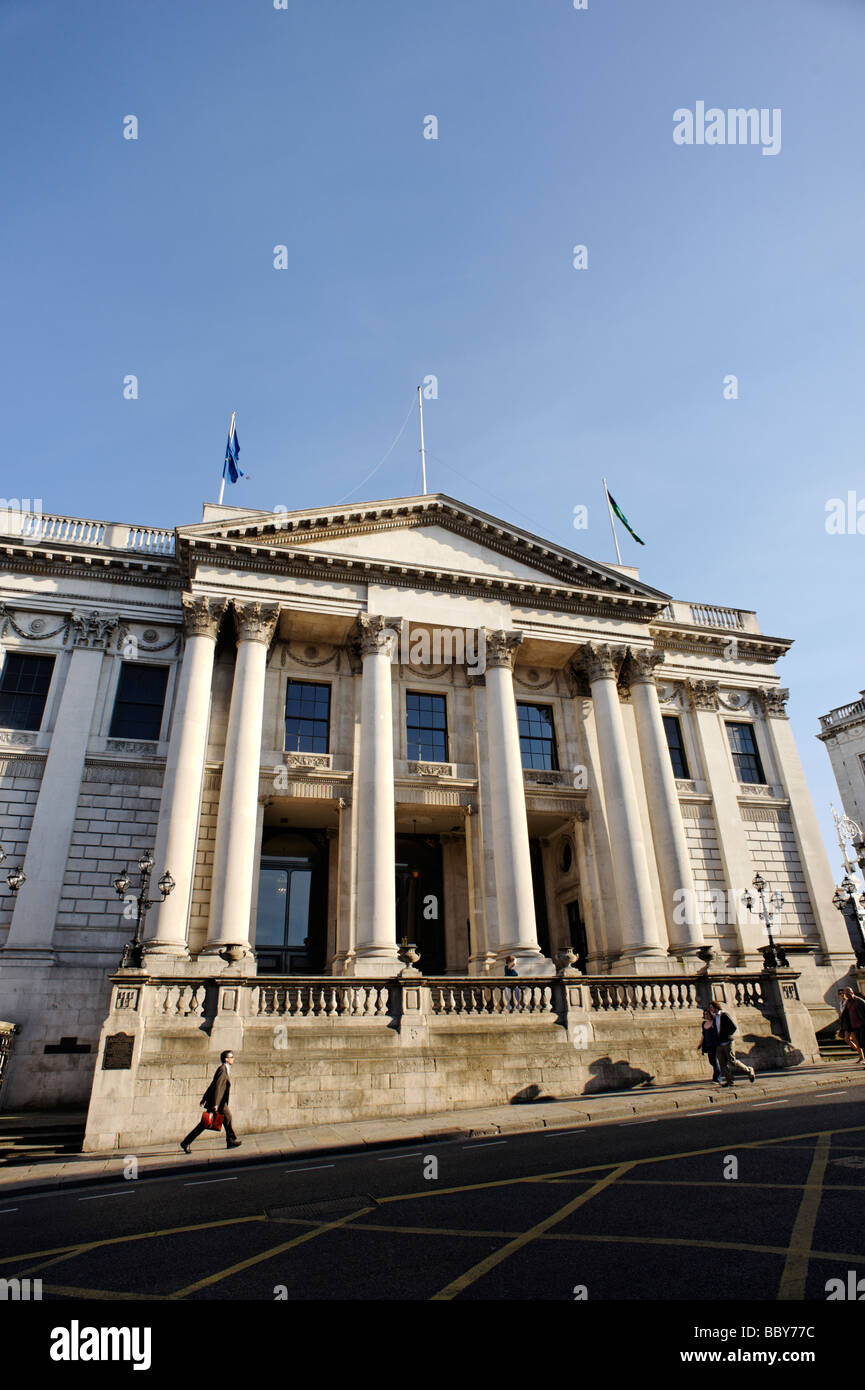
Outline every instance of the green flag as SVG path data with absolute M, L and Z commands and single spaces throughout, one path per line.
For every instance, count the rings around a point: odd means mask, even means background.
M 636 533 L 631 526 L 627 518 L 619 507 L 612 495 L 607 491 L 608 499 L 613 511 L 637 543 L 644 545 L 645 543 Z

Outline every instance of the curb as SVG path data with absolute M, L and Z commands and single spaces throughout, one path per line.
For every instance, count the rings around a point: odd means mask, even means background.
M 250 1169 L 303 1158 L 323 1158 L 333 1155 L 344 1156 L 374 1150 L 405 1147 L 423 1142 L 443 1143 L 549 1130 L 567 1130 L 591 1123 L 596 1125 L 636 1116 L 652 1118 L 696 1107 L 708 1113 L 717 1108 L 735 1105 L 741 1093 L 752 1099 L 760 1096 L 802 1095 L 842 1083 L 865 1082 L 865 1073 L 852 1071 L 825 1078 L 811 1077 L 779 1087 L 757 1082 L 746 1090 L 734 1084 L 730 1094 L 710 1092 L 687 1096 L 667 1094 L 660 1105 L 638 1105 L 631 1101 L 610 1102 L 610 1096 L 603 1097 L 603 1104 L 568 1111 L 559 1121 L 548 1117 L 531 1119 L 527 1114 L 514 1115 L 512 1121 L 481 1123 L 469 1128 L 418 1128 L 397 1137 L 378 1139 L 371 1137 L 360 1141 L 295 1150 L 250 1154 L 244 1159 L 182 1163 L 178 1160 L 143 1169 L 139 1181 L 160 1180 L 178 1173 L 204 1173 L 230 1166 Z M 59 1173 L 48 1179 L 15 1183 L 14 1178 L 0 1179 L 0 1203 L 15 1197 L 60 1191 L 67 1188 L 100 1186 L 111 1180 L 110 1172 L 79 1177 L 75 1172 Z M 105 1163 L 123 1161 L 119 1152 L 93 1156 Z M 530 1110 L 530 1105 L 520 1105 L 517 1110 Z

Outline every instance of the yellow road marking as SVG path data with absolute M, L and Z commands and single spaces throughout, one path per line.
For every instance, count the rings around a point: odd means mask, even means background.
M 289 1241 L 278 1245 L 199 1280 L 169 1295 L 170 1299 L 181 1299 L 203 1288 L 208 1287 L 257 1264 L 263 1262 L 330 1231 L 348 1223 L 371 1208 L 365 1208 L 361 1211 L 348 1214 L 318 1227 Z
M 777 1297 L 778 1301 L 802 1301 L 805 1297 L 805 1289 L 814 1231 L 821 1201 L 822 1187 L 830 1150 L 831 1132 L 825 1132 L 819 1136 L 807 1181 L 808 1185 L 803 1195 L 793 1230 Z
M 43 1285 L 43 1292 L 65 1297 L 98 1300 L 159 1301 L 165 1301 L 168 1295 L 127 1292 L 82 1288 L 71 1286 Z
M 596 1183 L 587 1191 L 580 1194 L 554 1213 L 513 1239 L 504 1247 L 488 1256 L 433 1296 L 433 1300 L 450 1300 L 478 1279 L 560 1221 L 614 1183 L 621 1175 L 633 1168 L 633 1163 L 625 1163 Z
M 128 1234 L 104 1239 L 85 1244 L 80 1242 L 73 1245 L 3 1256 L 3 1261 L 40 1259 L 54 1255 L 67 1255 L 71 1258 L 82 1249 L 92 1249 L 136 1241 L 254 1222 L 264 1222 L 268 1219 L 263 1213 L 248 1216 L 224 1219 L 210 1222 L 190 1224 L 176 1227 Z

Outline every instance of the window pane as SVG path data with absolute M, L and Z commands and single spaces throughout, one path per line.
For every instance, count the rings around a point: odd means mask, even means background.
M 285 750 L 324 753 L 328 752 L 329 738 L 330 684 L 290 681 L 287 688 L 286 701 Z
M 517 703 L 518 725 L 523 767 L 536 770 L 558 770 L 558 764 L 552 707 Z
M 262 868 L 260 872 L 256 921 L 256 945 L 282 945 L 284 940 L 287 896 L 289 875 L 284 869 Z
M 726 725 L 734 763 L 739 781 L 744 783 L 765 784 L 766 781 L 756 742 L 753 726 L 749 724 L 728 722 Z
M 161 727 L 168 673 L 168 667 L 147 665 L 134 662 L 124 662 L 122 666 L 111 724 L 108 737 L 144 740 L 158 740 Z
M 448 761 L 447 708 L 445 696 L 421 694 L 416 692 L 407 692 L 406 703 L 407 755 L 410 759 L 444 762 Z
M 309 924 L 309 909 L 312 873 L 309 869 L 292 870 L 291 876 L 287 944 L 302 946 L 308 934 Z
M 664 716 L 663 721 L 675 778 L 688 779 L 690 776 L 679 719 L 675 716 Z
M 0 679 L 0 727 L 24 730 L 39 731 L 41 724 L 55 658 L 8 653 L 6 657 Z

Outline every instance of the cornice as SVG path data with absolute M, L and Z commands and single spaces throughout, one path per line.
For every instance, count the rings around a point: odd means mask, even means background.
M 652 634 L 659 649 L 666 651 L 677 651 L 693 655 L 706 655 L 708 651 L 723 653 L 729 646 L 731 640 L 735 640 L 738 654 L 762 657 L 771 654 L 773 662 L 784 655 L 793 644 L 793 639 L 785 639 L 754 633 L 731 632 L 725 629 L 709 630 L 693 626 L 650 619 Z
M 146 583 L 151 587 L 180 589 L 181 566 L 174 560 L 140 559 L 132 553 L 81 549 L 77 550 L 65 546 L 48 549 L 38 545 L 27 547 L 5 545 L 0 548 L 0 571 L 40 575 L 63 576 L 87 574 L 89 578 L 128 585 Z

